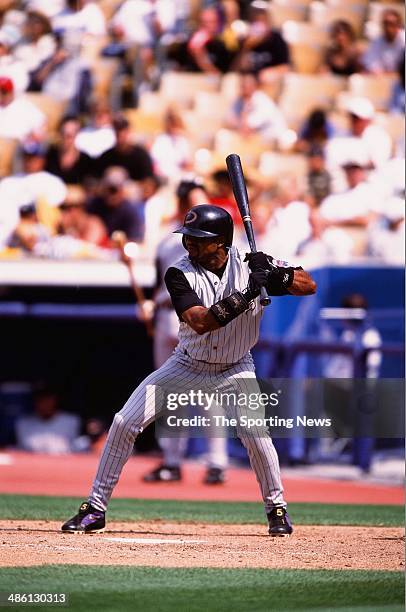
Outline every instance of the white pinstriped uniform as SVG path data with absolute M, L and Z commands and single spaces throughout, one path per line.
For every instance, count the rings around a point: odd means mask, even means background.
M 120 412 L 115 415 L 100 461 L 89 500 L 98 510 L 105 510 L 114 487 L 126 462 L 132 453 L 136 436 L 150 423 L 155 420 L 161 407 L 155 400 L 156 394 L 151 393 L 152 386 L 163 387 L 181 392 L 193 389 L 212 390 L 228 390 L 232 388 L 248 395 L 259 391 L 250 350 L 258 339 L 260 319 L 263 310 L 257 297 L 250 309 L 221 329 L 199 335 L 184 323 L 180 324 L 179 343 L 173 355 L 157 370 L 151 374 L 137 387 Z M 231 247 L 226 268 L 221 278 L 198 265 L 194 265 L 186 254 L 174 267 L 182 271 L 204 305 L 208 307 L 237 290 L 247 288 L 249 272 L 248 265 L 235 247 Z M 247 451 L 259 484 L 267 513 L 275 506 L 285 506 L 278 457 L 271 439 L 263 430 L 259 430 L 257 436 L 239 426 L 236 431 Z M 239 414 L 239 407 L 224 408 L 230 417 Z
M 164 274 L 168 268 L 182 258 L 185 252 L 180 235 L 176 233 L 169 233 L 157 246 L 157 267 L 160 273 L 161 280 L 154 299 L 156 306 L 154 344 L 154 362 L 155 368 L 161 367 L 173 353 L 175 347 L 178 343 L 179 319 L 174 309 L 170 304 L 170 296 L 164 281 Z M 179 467 L 183 460 L 186 452 L 188 436 L 178 436 L 169 437 L 159 436 L 159 444 L 163 452 L 163 465 L 171 467 Z M 224 434 L 216 437 L 214 432 L 208 432 L 207 443 L 207 466 L 224 469 L 228 466 L 227 440 Z

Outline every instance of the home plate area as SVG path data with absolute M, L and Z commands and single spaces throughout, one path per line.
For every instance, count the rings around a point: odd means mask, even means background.
M 114 565 L 167 567 L 211 567 L 236 568 L 241 567 L 325 569 L 404 570 L 403 529 L 395 527 L 307 526 L 296 526 L 293 536 L 286 538 L 271 538 L 267 533 L 267 525 L 237 524 L 209 524 L 194 522 L 169 522 L 162 520 L 127 522 L 109 522 L 104 534 L 82 535 L 65 534 L 60 531 L 61 522 L 49 521 L 1 520 L 0 525 L 0 566 L 15 567 L 55 564 Z

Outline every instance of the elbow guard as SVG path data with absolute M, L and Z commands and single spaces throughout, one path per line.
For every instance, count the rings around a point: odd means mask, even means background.
M 213 305 L 209 309 L 222 328 L 249 308 L 250 300 L 250 296 L 237 291 Z

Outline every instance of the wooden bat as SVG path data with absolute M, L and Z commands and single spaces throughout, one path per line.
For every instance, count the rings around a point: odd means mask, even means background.
M 152 337 L 154 333 L 153 323 L 151 319 L 147 317 L 144 308 L 146 300 L 143 290 L 136 281 L 130 258 L 125 253 L 124 248 L 127 241 L 127 237 L 125 233 L 121 231 L 114 231 L 111 237 L 115 245 L 119 248 L 121 260 L 126 266 L 128 270 L 131 286 L 137 301 L 139 305 L 142 318 L 149 336 Z
M 256 253 L 257 251 L 253 227 L 250 211 L 248 195 L 240 157 L 236 154 L 231 154 L 227 156 L 226 161 L 228 171 L 234 194 L 243 222 L 251 252 Z M 268 306 L 272 301 L 268 295 L 265 287 L 261 287 L 260 298 L 260 302 L 262 306 Z

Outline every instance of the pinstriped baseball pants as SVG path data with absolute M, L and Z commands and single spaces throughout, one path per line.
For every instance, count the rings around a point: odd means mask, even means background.
M 143 429 L 157 418 L 166 406 L 157 406 L 156 394 L 149 391 L 155 388 L 168 389 L 185 392 L 191 389 L 215 390 L 232 388 L 242 394 L 251 394 L 254 390 L 260 392 L 255 376 L 252 356 L 248 354 L 236 364 L 210 364 L 192 359 L 177 348 L 172 356 L 157 370 L 149 375 L 134 391 L 120 412 L 115 415 L 100 459 L 98 468 L 89 499 L 93 506 L 101 510 L 106 510 L 109 500 L 123 468 L 133 451 L 134 440 Z M 266 512 L 270 511 L 275 506 L 286 506 L 283 496 L 283 490 L 277 453 L 270 436 L 263 430 L 258 430 L 258 435 L 240 426 L 237 430 L 237 435 L 247 450 L 250 462 L 260 486 Z M 226 408 L 225 413 L 229 416 L 235 416 L 238 410 Z

